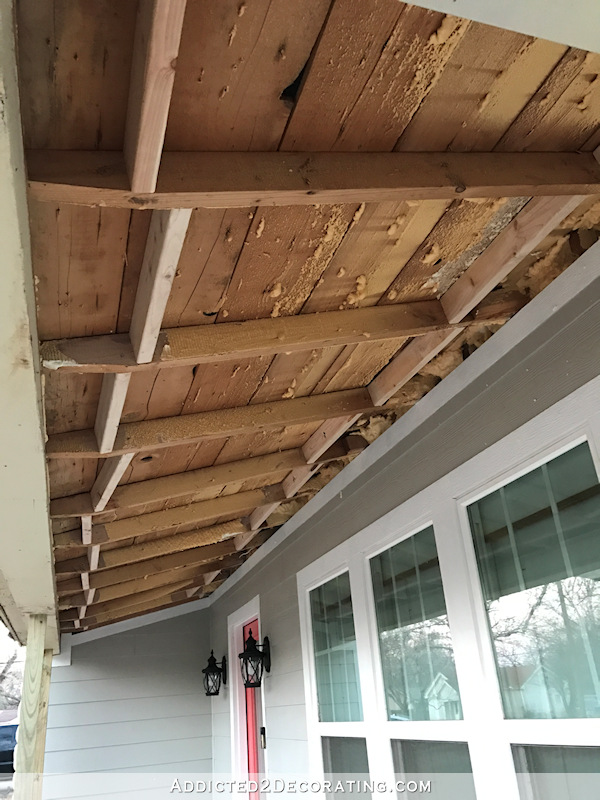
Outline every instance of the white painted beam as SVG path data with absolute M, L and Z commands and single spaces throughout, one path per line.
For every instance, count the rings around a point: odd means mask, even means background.
M 29 229 L 14 36 L 14 9 L 12 0 L 0 0 L 0 201 L 0 330 L 0 373 L 2 377 L 0 388 L 0 602 L 10 626 L 23 643 L 26 637 L 28 613 L 49 614 L 46 645 L 58 648 L 51 534 L 49 525 L 47 484 L 45 464 L 41 384 L 37 351 L 32 344 L 38 340 L 35 317 L 35 298 L 29 236 Z

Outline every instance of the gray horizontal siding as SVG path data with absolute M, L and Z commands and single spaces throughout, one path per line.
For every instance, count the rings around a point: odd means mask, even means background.
M 226 650 L 227 617 L 260 593 L 261 629 L 271 640 L 273 669 L 264 684 L 269 768 L 273 772 L 293 771 L 307 765 L 306 731 L 296 576 L 297 572 L 422 490 L 597 376 L 600 371 L 600 244 L 596 245 L 401 419 L 300 512 L 293 533 L 284 539 L 276 534 L 256 560 L 251 559 L 230 585 L 218 591 L 210 611 L 212 639 L 216 651 Z M 213 747 L 215 763 L 228 763 L 228 754 L 218 751 L 222 743 L 215 740 Z
M 69 793 L 69 773 L 208 773 L 212 766 L 212 726 L 210 701 L 204 694 L 201 671 L 210 651 L 207 611 L 201 611 L 75 646 L 72 650 L 72 665 L 54 668 L 51 681 L 45 768 L 46 773 L 66 773 L 62 779 L 56 776 L 45 782 L 44 795 L 47 799 L 79 796 Z M 92 781 L 88 784 L 92 793 L 81 797 L 103 797 L 101 785 Z M 72 787 L 74 792 L 83 791 L 80 785 Z

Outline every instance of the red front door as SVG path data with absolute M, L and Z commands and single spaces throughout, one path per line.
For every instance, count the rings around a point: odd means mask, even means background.
M 258 727 L 255 689 L 245 689 L 246 711 L 247 750 L 248 758 L 248 771 L 249 779 L 254 780 L 258 780 L 259 768 L 259 754 Z M 243 629 L 243 638 L 244 644 L 251 630 L 254 639 L 258 640 L 259 636 L 258 631 L 258 619 L 255 619 L 245 625 Z M 250 800 L 258 800 L 258 793 L 250 793 Z

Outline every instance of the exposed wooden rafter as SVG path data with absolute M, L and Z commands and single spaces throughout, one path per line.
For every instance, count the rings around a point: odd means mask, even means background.
M 164 152 L 155 193 L 131 191 L 122 155 L 103 151 L 28 151 L 29 192 L 33 199 L 46 202 L 150 209 L 247 207 L 266 205 L 286 205 L 496 197 L 514 197 L 594 194 L 600 192 L 600 167 L 591 153 L 285 153 L 234 152 L 220 153 Z
M 188 366 L 306 350 L 317 347 L 329 347 L 424 335 L 428 333 L 453 327 L 460 331 L 465 326 L 504 321 L 523 304 L 516 300 L 500 309 L 482 307 L 474 317 L 450 325 L 439 301 L 433 300 L 367 308 L 229 323 L 163 330 L 158 338 L 158 345 L 151 361 L 137 362 L 128 336 L 120 334 L 48 341 L 41 345 L 41 355 L 44 366 L 64 372 L 87 373 L 104 373 L 137 372 L 157 365 L 162 368 Z
M 114 514 L 126 516 L 133 515 L 141 508 L 152 502 L 168 501 L 172 505 L 198 501 L 205 491 L 217 492 L 231 484 L 258 479 L 304 466 L 306 461 L 300 447 L 241 460 L 120 486 L 116 488 L 111 498 L 102 509 L 93 509 L 93 498 L 87 493 L 52 500 L 50 506 L 51 516 L 56 519 L 90 515 L 100 522 L 109 521 Z M 348 437 L 328 449 L 319 460 L 320 464 L 354 455 L 368 445 L 359 437 Z M 97 481 L 103 476 L 101 471 Z
M 270 430 L 287 425 L 316 422 L 324 419 L 373 411 L 375 407 L 367 389 L 354 389 L 248 406 L 189 414 L 178 417 L 173 417 L 122 424 L 117 435 L 113 453 L 120 454 L 154 450 L 175 445 L 254 432 L 258 430 Z M 102 455 L 98 451 L 93 431 L 86 430 L 50 436 L 48 440 L 47 455 L 52 458 L 97 458 Z
M 132 192 L 152 193 L 155 189 L 162 152 L 186 5 L 186 0 L 143 0 L 139 3 L 136 28 L 125 133 L 124 156 Z

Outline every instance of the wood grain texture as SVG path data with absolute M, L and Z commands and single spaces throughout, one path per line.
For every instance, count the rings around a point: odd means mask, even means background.
M 263 404 L 211 411 L 163 419 L 121 424 L 113 451 L 115 455 L 159 449 L 178 444 L 278 428 L 286 426 L 363 413 L 373 410 L 373 404 L 367 390 L 356 389 L 309 397 L 284 400 Z M 68 458 L 75 456 L 94 458 L 99 456 L 92 431 L 81 431 L 57 435 L 48 439 L 47 454 L 50 458 Z
M 20 706 L 18 743 L 15 754 L 15 768 L 16 778 L 15 795 L 22 800 L 36 799 L 42 796 L 40 777 L 35 771 L 40 762 L 39 748 L 44 745 L 39 735 L 43 733 L 40 717 L 44 712 L 44 703 L 47 707 L 47 697 L 42 696 L 43 690 L 50 688 L 44 674 L 44 650 L 47 620 L 46 615 L 34 614 L 29 616 L 22 698 Z
M 305 463 L 302 453 L 298 448 L 214 466 L 121 486 L 116 488 L 103 510 L 142 508 L 154 500 L 166 500 L 187 502 L 202 499 L 201 494 L 208 489 L 218 492 L 227 486 L 239 482 L 268 476 L 275 472 L 290 470 Z M 86 512 L 90 505 L 89 495 L 77 495 L 72 497 L 55 500 L 51 504 L 51 513 L 52 517 L 77 516 Z M 339 452 L 332 453 L 332 457 L 340 457 L 344 450 L 341 446 Z
M 186 0 L 140 0 L 138 7 L 124 142 L 124 154 L 129 174 L 132 192 L 153 192 L 155 188 L 163 146 L 186 4 Z
M 444 199 L 492 197 L 552 196 L 563 194 L 594 194 L 600 191 L 600 169 L 590 154 L 578 153 L 330 153 L 164 153 L 155 194 L 135 193 L 123 188 L 124 178 L 119 170 L 119 157 L 101 152 L 30 151 L 28 156 L 29 192 L 32 199 L 43 202 L 128 208 L 177 209 L 287 205 L 302 205 Z
M 100 453 L 107 453 L 111 451 L 115 440 L 121 418 L 122 411 L 131 376 L 126 373 L 112 373 L 103 376 L 94 429 Z
M 409 342 L 400 352 L 380 373 L 371 383 L 368 388 L 374 403 L 378 406 L 382 406 L 406 383 L 459 335 L 456 331 L 447 332 L 436 332 Z
M 89 502 L 94 512 L 99 512 L 105 509 L 119 482 L 125 471 L 133 458 L 133 454 L 128 454 L 105 460 L 90 492 L 89 498 Z
M 445 293 L 440 300 L 450 322 L 459 320 L 467 314 L 511 272 L 514 267 L 526 256 L 572 211 L 582 202 L 582 197 L 575 196 L 568 198 L 560 197 L 534 198 L 496 238 L 484 252 Z
M 184 242 L 191 214 L 191 210 L 178 208 L 171 211 L 155 211 L 152 216 L 146 247 L 131 320 L 129 335 L 136 363 L 152 361 L 164 313 Z
M 426 301 L 378 308 L 370 308 L 235 322 L 216 325 L 165 329 L 158 338 L 159 344 L 152 365 L 158 364 L 162 367 L 187 366 L 309 350 L 315 348 L 329 347 L 419 335 L 447 326 L 446 316 L 437 300 Z M 145 364 L 137 364 L 131 345 L 124 334 L 45 342 L 40 349 L 44 366 L 62 372 L 104 372 L 137 371 L 150 368 Z
M 190 530 L 199 525 L 234 518 L 249 512 L 256 505 L 262 505 L 274 500 L 283 498 L 283 493 L 279 487 L 267 487 L 263 489 L 251 490 L 174 508 L 115 521 L 93 526 L 92 539 L 94 543 L 111 542 L 130 539 L 150 533 L 160 532 L 164 533 Z M 58 538 L 61 534 L 55 536 L 55 543 L 59 543 Z

